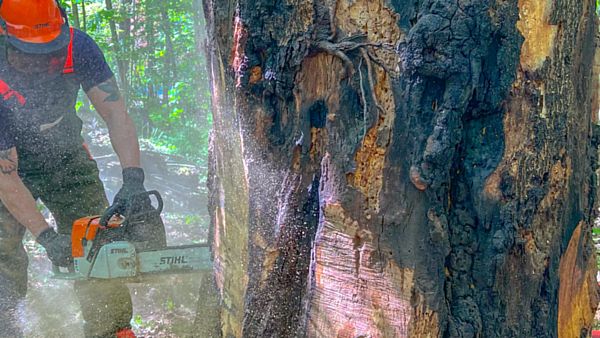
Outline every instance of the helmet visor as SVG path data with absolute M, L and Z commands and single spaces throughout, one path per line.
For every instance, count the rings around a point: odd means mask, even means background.
M 48 54 L 59 50 L 67 46 L 70 40 L 70 34 L 68 24 L 63 24 L 56 35 L 56 31 L 50 30 L 45 34 L 35 36 L 35 38 L 26 38 L 20 39 L 10 34 L 11 30 L 10 26 L 7 27 L 8 33 L 8 41 L 12 46 L 25 53 L 32 54 Z

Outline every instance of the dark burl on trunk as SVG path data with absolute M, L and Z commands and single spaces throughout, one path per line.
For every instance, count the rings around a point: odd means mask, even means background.
M 207 19 L 209 67 L 213 89 L 214 125 L 211 153 L 210 205 L 217 284 L 221 294 L 221 328 L 223 337 L 583 337 L 589 332 L 597 300 L 594 252 L 590 236 L 596 201 L 596 149 L 592 113 L 596 111 L 597 74 L 593 74 L 597 25 L 594 0 L 203 0 Z

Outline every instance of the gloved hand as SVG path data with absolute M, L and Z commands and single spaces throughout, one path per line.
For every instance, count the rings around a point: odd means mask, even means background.
M 57 234 L 52 228 L 48 228 L 41 233 L 36 239 L 38 243 L 42 245 L 45 249 L 49 258 L 55 266 L 69 266 L 72 262 L 71 238 L 67 235 Z
M 130 167 L 122 170 L 123 180 L 123 185 L 117 194 L 116 194 L 112 205 L 105 211 L 100 220 L 100 223 L 103 227 L 107 225 L 111 217 L 117 214 L 128 217 L 144 211 L 153 206 L 144 186 L 144 172 L 142 168 Z
M 119 214 L 124 215 L 129 211 L 134 212 L 142 207 L 136 204 L 150 203 L 150 199 L 131 199 L 135 196 L 145 192 L 144 181 L 145 176 L 142 168 L 132 167 L 128 168 L 124 168 L 122 172 L 123 178 L 123 185 L 115 197 L 111 208 L 113 208 L 114 212 Z M 127 210 L 129 206 L 134 210 Z

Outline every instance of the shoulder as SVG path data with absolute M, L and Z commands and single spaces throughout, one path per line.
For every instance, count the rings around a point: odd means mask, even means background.
M 88 34 L 77 29 L 74 29 L 73 42 L 73 58 L 76 70 L 85 71 L 91 67 L 94 71 L 100 65 L 105 63 L 105 57 L 102 51 L 96 42 Z
M 87 92 L 91 88 L 105 81 L 114 75 L 113 74 L 108 64 L 102 51 L 94 39 L 84 32 L 74 29 L 73 42 L 73 59 L 75 71 L 80 76 L 82 88 Z
M 98 53 L 102 53 L 98 45 L 93 38 L 86 33 L 77 29 L 74 29 L 73 40 L 73 46 L 74 52 L 82 51 L 89 52 L 93 51 Z

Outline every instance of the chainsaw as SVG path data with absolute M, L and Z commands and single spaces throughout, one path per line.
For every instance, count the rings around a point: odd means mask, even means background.
M 163 207 L 163 201 L 158 191 L 150 191 L 135 196 L 130 202 L 132 206 L 134 200 L 147 201 L 146 207 L 124 216 L 117 214 L 113 207 L 107 209 L 104 215 L 86 217 L 76 220 L 73 225 L 71 237 L 73 264 L 68 267 L 60 267 L 53 265 L 54 278 L 71 280 L 106 279 L 125 278 L 134 281 L 149 275 L 208 271 L 212 269 L 212 263 L 210 249 L 207 244 L 198 244 L 178 246 L 167 246 L 164 231 L 164 226 L 160 217 Z M 152 195 L 156 200 L 157 206 L 153 206 L 151 200 Z

